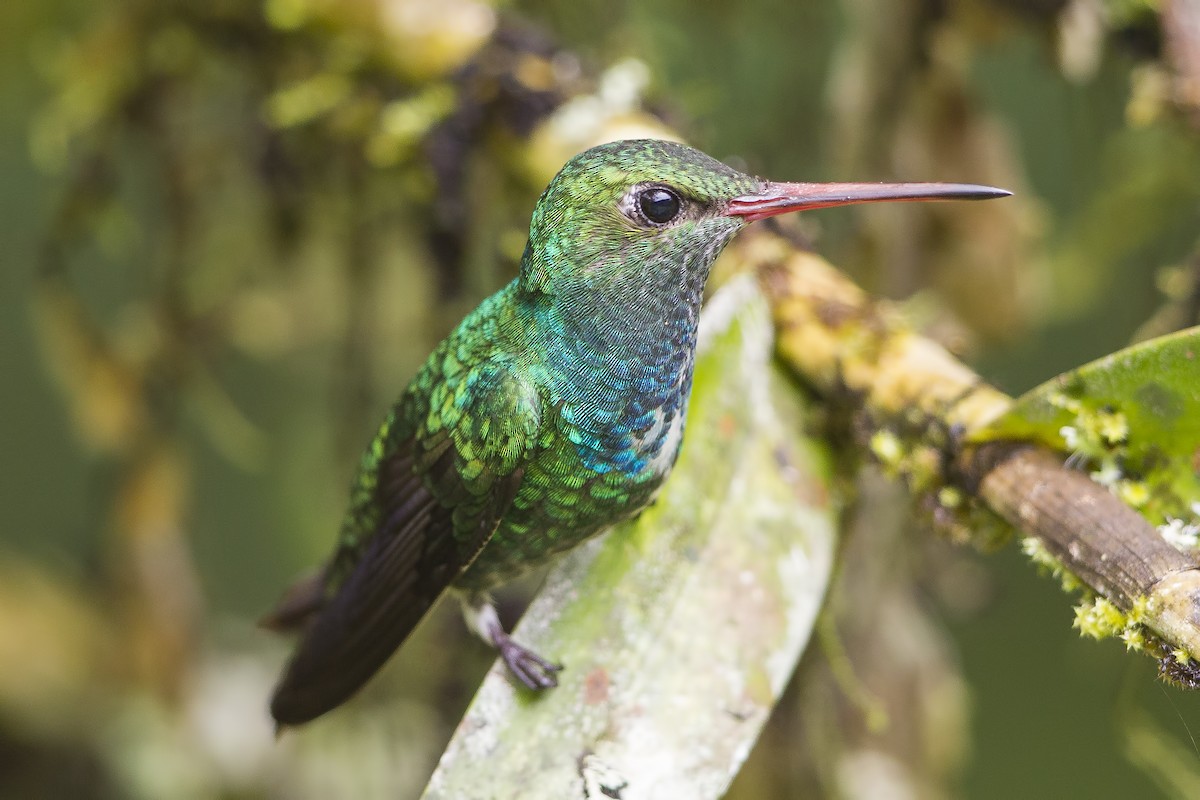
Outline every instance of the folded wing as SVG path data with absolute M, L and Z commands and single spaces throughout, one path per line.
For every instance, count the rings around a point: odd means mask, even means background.
M 305 723 L 344 702 L 374 674 L 407 637 L 453 580 L 464 571 L 491 537 L 520 486 L 525 461 L 537 443 L 541 406 L 535 385 L 510 362 L 494 358 L 447 380 L 439 380 L 428 394 L 412 388 L 385 423 L 375 444 L 364 458 L 339 547 L 329 565 L 315 579 L 288 594 L 271 619 L 280 627 L 303 626 L 304 635 L 272 697 L 271 713 L 280 726 Z

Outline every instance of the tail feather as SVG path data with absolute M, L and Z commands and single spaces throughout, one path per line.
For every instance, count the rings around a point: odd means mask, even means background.
M 261 628 L 281 633 L 295 633 L 306 629 L 326 603 L 326 574 L 327 570 L 323 568 L 298 579 L 287 588 L 275 607 L 257 622 Z
M 347 581 L 311 621 L 271 699 L 271 714 L 281 727 L 305 723 L 341 704 L 355 693 L 384 663 L 414 629 L 441 592 L 442 584 L 437 591 L 423 591 L 415 565 L 421 562 L 416 554 L 424 543 L 419 535 L 429 512 L 416 516 L 409 528 L 394 536 L 376 538 Z

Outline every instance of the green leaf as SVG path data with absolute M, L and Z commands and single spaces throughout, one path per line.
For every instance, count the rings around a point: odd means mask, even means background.
M 1200 497 L 1200 326 L 1140 343 L 1063 374 L 1026 393 L 1016 401 L 1009 412 L 971 437 L 976 442 L 1010 439 L 1036 441 L 1071 454 L 1072 461 L 1089 465 L 1094 478 L 1108 486 L 1156 526 L 1175 520 L 1195 521 Z

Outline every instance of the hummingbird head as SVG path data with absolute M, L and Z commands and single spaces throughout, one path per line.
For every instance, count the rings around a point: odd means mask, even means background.
M 577 155 L 568 162 L 545 189 L 534 210 L 522 278 L 527 285 L 556 295 L 577 288 L 643 284 L 662 268 L 678 274 L 682 267 L 706 270 L 722 247 L 743 225 L 743 220 L 722 213 L 730 198 L 752 192 L 762 183 L 688 146 L 662 140 L 628 140 L 599 145 Z
M 749 222 L 794 211 L 855 203 L 947 199 L 982 199 L 1009 195 L 1005 190 L 965 184 L 917 183 L 776 183 L 746 175 L 688 146 L 668 141 L 645 139 L 619 141 L 596 146 L 573 157 L 556 175 L 538 201 L 531 222 L 530 237 L 522 267 L 523 286 L 554 295 L 627 288 L 632 300 L 651 287 L 681 280 L 702 285 L 715 258 L 730 238 Z

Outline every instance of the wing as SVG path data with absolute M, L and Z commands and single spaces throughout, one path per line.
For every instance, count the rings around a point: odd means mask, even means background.
M 275 616 L 312 618 L 272 698 L 271 713 L 281 726 L 307 722 L 344 702 L 382 666 L 445 590 L 487 543 L 519 488 L 528 451 L 537 442 L 541 407 L 535 385 L 507 361 L 495 359 L 447 378 L 442 374 L 420 376 L 385 424 L 364 459 L 338 552 L 299 602 L 292 593 Z

